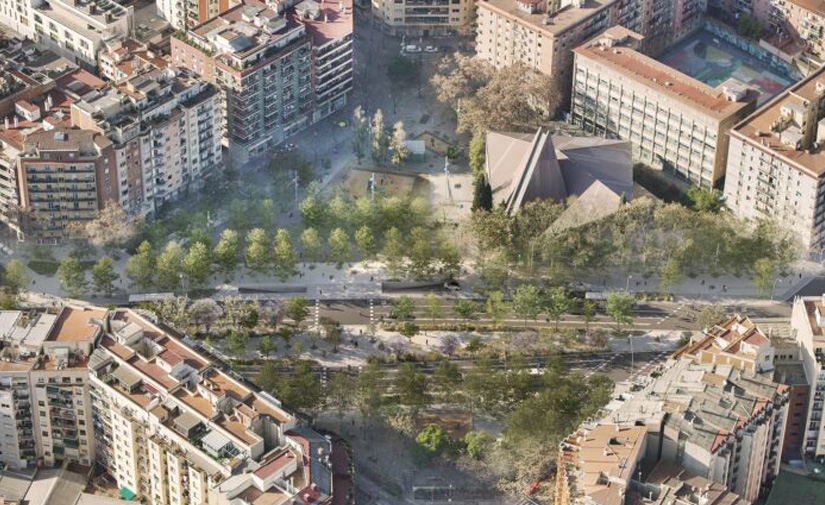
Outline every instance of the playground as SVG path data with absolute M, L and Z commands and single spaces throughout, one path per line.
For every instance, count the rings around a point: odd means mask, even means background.
M 416 191 L 417 176 L 390 172 L 385 170 L 367 170 L 354 168 L 347 171 L 341 185 L 346 192 L 357 197 L 370 196 L 372 189 L 372 184 L 375 184 L 375 192 L 376 196 L 388 196 L 405 195 Z
M 774 72 L 763 62 L 739 48 L 725 41 L 715 37 L 708 31 L 700 30 L 679 43 L 659 58 L 660 62 L 702 82 L 712 87 L 718 86 L 731 77 L 760 92 L 758 104 L 763 104 L 786 89 L 793 81 Z

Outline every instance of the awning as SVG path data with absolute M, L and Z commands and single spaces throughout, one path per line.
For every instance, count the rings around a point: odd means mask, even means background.
M 136 496 L 134 492 L 123 486 L 120 490 L 119 495 L 126 500 L 130 500 L 129 501 L 133 500 Z

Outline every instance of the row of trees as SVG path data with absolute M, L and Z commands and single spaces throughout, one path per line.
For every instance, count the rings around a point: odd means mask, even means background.
M 393 125 L 391 131 L 386 128 L 383 112 L 378 108 L 370 120 L 366 117 L 361 106 L 357 106 L 353 114 L 353 130 L 352 149 L 359 162 L 364 158 L 369 150 L 372 160 L 379 165 L 389 160 L 394 166 L 400 166 L 411 154 L 405 143 L 407 136 L 403 122 L 399 120 Z
M 641 277 L 658 276 L 660 291 L 667 291 L 682 282 L 684 276 L 750 275 L 759 289 L 766 293 L 770 290 L 777 275 L 787 272 L 799 252 L 798 246 L 790 231 L 779 227 L 773 221 L 760 221 L 752 225 L 723 212 L 708 211 L 697 212 L 677 203 L 667 204 L 641 197 L 624 206 L 611 216 L 582 226 L 549 233 L 548 229 L 563 210 L 563 205 L 545 202 L 531 203 L 513 216 L 498 207 L 489 212 L 477 212 L 471 217 L 470 225 L 480 251 L 479 262 L 486 280 L 494 285 L 505 282 L 508 271 L 516 270 L 525 275 L 538 274 L 556 281 L 567 280 L 572 272 L 588 271 L 597 273 L 618 269 Z
M 534 285 L 521 285 L 513 292 L 512 300 L 506 301 L 503 293 L 496 291 L 490 293 L 485 303 L 480 303 L 466 298 L 458 299 L 453 305 L 451 314 L 446 313 L 442 307 L 441 299 L 431 293 L 425 300 L 425 316 L 433 321 L 452 315 L 466 322 L 471 321 L 481 316 L 487 318 L 496 326 L 500 325 L 508 316 L 514 316 L 522 320 L 525 327 L 529 321 L 536 321 L 542 313 L 555 322 L 557 327 L 563 316 L 577 310 L 582 316 L 586 325 L 595 320 L 597 309 L 596 304 L 589 300 L 576 300 L 561 285 L 542 291 Z M 619 331 L 623 325 L 632 324 L 635 298 L 631 293 L 614 292 L 609 294 L 605 306 L 605 312 L 616 324 Z M 401 321 L 410 321 L 414 319 L 415 305 L 413 299 L 407 296 L 401 296 L 394 304 L 391 310 L 391 317 Z

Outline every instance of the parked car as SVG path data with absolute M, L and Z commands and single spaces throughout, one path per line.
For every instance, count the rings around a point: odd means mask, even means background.
M 419 53 L 423 50 L 417 45 L 412 45 L 408 45 L 404 47 L 404 51 L 408 53 Z
M 436 53 L 438 52 L 438 48 L 435 46 L 429 45 L 424 48 L 424 50 L 425 52 L 430 53 Z

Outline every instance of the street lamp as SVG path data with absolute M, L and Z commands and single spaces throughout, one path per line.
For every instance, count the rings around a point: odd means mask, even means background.
M 628 275 L 627 278 L 625 292 L 629 291 L 629 283 L 633 276 L 632 275 Z

